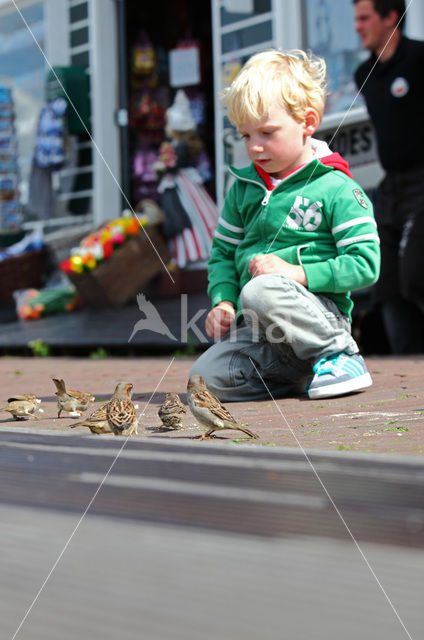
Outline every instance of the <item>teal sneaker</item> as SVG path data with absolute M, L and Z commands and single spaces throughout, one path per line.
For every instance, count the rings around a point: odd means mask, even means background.
M 314 376 L 307 390 L 309 398 L 313 399 L 337 396 L 353 392 L 358 392 L 372 385 L 372 379 L 366 367 L 364 360 L 359 354 L 349 355 L 345 353 L 340 353 L 320 359 L 313 367 Z

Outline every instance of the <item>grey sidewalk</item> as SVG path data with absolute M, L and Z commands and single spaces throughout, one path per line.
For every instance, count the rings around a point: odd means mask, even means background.
M 176 390 L 185 401 L 185 384 L 192 360 L 157 357 L 96 360 L 55 358 L 0 358 L 1 399 L 13 393 L 35 392 L 41 398 L 45 413 L 40 421 L 12 422 L 5 413 L 0 416 L 2 548 L 0 602 L 0 636 L 12 638 L 22 622 L 18 635 L 23 640 L 70 640 L 76 637 L 131 640 L 259 640 L 334 640 L 418 638 L 424 622 L 420 596 L 424 567 L 422 547 L 423 395 L 424 358 L 367 358 L 375 384 L 365 393 L 317 402 L 296 398 L 227 405 L 235 417 L 261 435 L 254 443 L 228 430 L 211 442 L 195 440 L 202 431 L 188 413 L 183 431 L 159 433 L 157 411 L 166 391 Z M 118 379 L 127 379 L 134 384 L 134 398 L 144 415 L 139 437 L 128 439 L 92 435 L 81 427 L 71 431 L 72 418 L 58 419 L 52 377 L 63 377 L 71 388 L 88 389 L 97 396 L 96 405 L 111 394 Z M 45 585 L 32 610 L 28 610 L 45 580 Z

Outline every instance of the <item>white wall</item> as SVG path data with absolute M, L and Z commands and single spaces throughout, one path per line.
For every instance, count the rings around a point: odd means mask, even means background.
M 94 222 L 98 223 L 119 216 L 121 211 L 120 175 L 121 171 L 119 137 L 119 130 L 114 119 L 118 101 L 118 64 L 117 27 L 114 0 L 90 0 L 89 4 L 90 34 L 92 116 L 92 131 L 95 144 L 93 148 L 94 182 Z
M 424 0 L 406 0 L 407 11 L 406 20 L 406 34 L 413 39 L 424 39 Z
M 49 62 L 53 66 L 67 66 L 69 63 L 69 27 L 68 22 L 69 6 L 67 0 L 44 0 L 44 4 L 46 21 L 46 56 Z

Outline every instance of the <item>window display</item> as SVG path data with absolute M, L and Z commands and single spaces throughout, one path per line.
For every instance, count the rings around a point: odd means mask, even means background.
M 210 11 L 210 3 L 166 2 L 160 7 L 143 10 L 139 3 L 130 0 L 127 5 L 127 27 L 129 86 L 130 167 L 132 182 L 131 198 L 135 209 L 147 199 L 155 200 L 164 212 L 163 231 L 169 243 L 177 266 L 183 269 L 188 265 L 204 264 L 209 256 L 212 232 L 217 220 L 217 209 L 213 197 L 213 100 Z M 162 20 L 165 12 L 168 19 Z
M 354 23 L 352 0 L 303 0 L 304 49 L 310 49 L 315 54 L 321 56 L 326 60 L 327 68 L 328 87 L 330 92 L 326 105 L 325 114 L 347 111 L 352 105 L 358 107 L 363 105 L 362 98 L 357 96 L 357 91 L 353 79 L 353 73 L 364 53 L 360 40 L 353 27 Z
M 17 162 L 18 152 L 14 118 L 14 105 L 11 87 L 0 84 L 0 231 L 11 231 L 19 228 L 21 223 L 20 205 L 18 195 L 18 167 Z
M 45 46 L 45 20 L 43 2 L 35 2 L 21 9 L 22 14 L 31 30 L 31 34 L 14 7 L 7 13 L 0 15 L 0 30 L 1 34 L 0 45 L 1 73 L 10 81 L 13 91 L 15 111 L 15 124 L 19 153 L 17 158 L 19 173 L 19 195 L 21 204 L 25 206 L 28 201 L 29 181 L 34 144 L 39 113 L 44 99 L 45 76 L 47 64 L 43 56 L 33 39 L 32 33 L 43 50 Z

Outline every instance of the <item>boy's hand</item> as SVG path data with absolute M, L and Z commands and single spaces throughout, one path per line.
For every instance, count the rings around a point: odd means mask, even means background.
M 228 301 L 222 301 L 209 312 L 207 316 L 205 325 L 208 336 L 212 338 L 217 338 L 227 333 L 235 318 L 235 309 L 232 303 Z
M 280 274 L 284 275 L 290 279 L 299 283 L 307 287 L 307 279 L 303 267 L 300 265 L 294 265 L 273 254 L 259 254 L 249 261 L 249 271 L 253 277 L 265 274 Z

